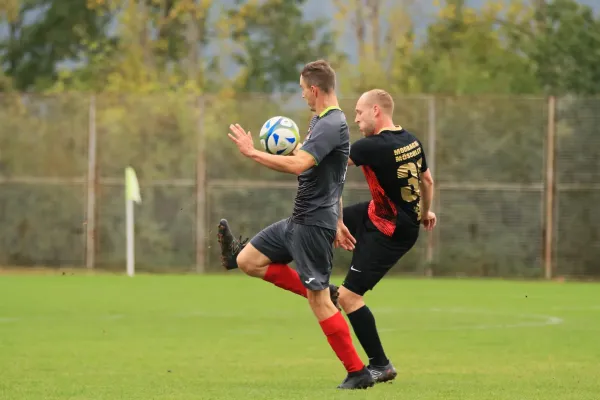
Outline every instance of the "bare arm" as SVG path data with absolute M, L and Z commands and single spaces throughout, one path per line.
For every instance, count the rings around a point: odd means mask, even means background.
M 420 189 L 422 194 L 421 199 L 421 215 L 425 216 L 430 212 L 433 196 L 433 186 L 434 182 L 430 171 L 429 169 L 421 175 Z
M 295 155 L 283 156 L 275 155 L 256 150 L 250 153 L 249 158 L 267 167 L 276 171 L 298 175 L 299 175 L 315 165 L 315 159 L 308 152 L 302 151 L 298 151 Z
M 267 167 L 276 171 L 298 175 L 311 168 L 317 163 L 315 158 L 309 153 L 305 151 L 300 151 L 295 154 L 287 156 L 275 155 L 260 151 L 255 149 L 253 141 L 250 132 L 246 133 L 239 124 L 232 124 L 230 127 L 231 133 L 227 134 L 230 138 L 237 146 L 240 152 L 245 156 Z

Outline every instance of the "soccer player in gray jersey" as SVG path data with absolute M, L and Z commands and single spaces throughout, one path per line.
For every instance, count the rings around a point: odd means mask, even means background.
M 302 96 L 316 116 L 311 123 L 311 128 L 300 150 L 289 156 L 272 155 L 255 149 L 250 133 L 246 133 L 238 124 L 231 125 L 229 137 L 237 146 L 241 154 L 271 169 L 298 176 L 298 189 L 291 217 L 274 223 L 260 232 L 248 243 L 236 240 L 226 219 L 221 219 L 218 230 L 218 237 L 221 248 L 222 265 L 227 269 L 238 268 L 250 276 L 262 279 L 291 292 L 306 297 L 331 347 L 346 369 L 348 377 L 337 387 L 341 389 L 363 389 L 374 385 L 374 380 L 355 349 L 347 322 L 332 300 L 329 281 L 332 269 L 333 247 L 341 211 L 341 197 L 346 174 L 350 148 L 349 130 L 344 113 L 340 110 L 335 92 L 335 72 L 325 61 L 319 60 L 306 65 L 299 76 Z M 293 259 L 296 263 L 296 271 L 287 265 Z

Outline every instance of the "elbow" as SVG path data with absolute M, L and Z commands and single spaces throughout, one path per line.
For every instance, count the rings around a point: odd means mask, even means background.
M 289 172 L 294 175 L 298 176 L 302 174 L 304 172 L 301 168 L 297 167 L 293 167 Z
M 314 165 L 300 160 L 300 162 L 297 161 L 290 165 L 289 170 L 289 172 L 297 176 L 301 175 L 303 173 L 309 169 Z
M 431 190 L 434 184 L 434 182 L 432 178 L 430 177 L 423 177 L 422 181 L 421 182 L 421 188 L 425 190 Z
M 297 164 L 291 166 L 289 172 L 297 176 L 301 175 L 303 173 L 308 169 L 303 166 L 304 165 Z

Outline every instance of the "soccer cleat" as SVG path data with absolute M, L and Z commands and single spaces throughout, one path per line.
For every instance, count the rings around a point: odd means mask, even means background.
M 338 299 L 339 299 L 339 291 L 337 286 L 333 284 L 329 284 L 329 287 L 331 300 L 337 309 L 341 311 L 341 310 Z
M 337 388 L 340 389 L 354 390 L 359 389 L 366 389 L 370 387 L 374 386 L 375 382 L 369 370 L 365 367 L 360 371 L 349 373 L 346 378 Z
M 238 268 L 236 258 L 248 241 L 248 239 L 242 240 L 241 235 L 239 240 L 234 237 L 230 229 L 226 219 L 221 219 L 218 228 L 218 239 L 221 249 L 221 264 L 225 269 L 230 270 Z
M 376 383 L 381 383 L 391 381 L 396 378 L 397 372 L 391 362 L 387 362 L 389 363 L 385 366 L 375 366 L 371 365 L 367 366 L 370 373 Z

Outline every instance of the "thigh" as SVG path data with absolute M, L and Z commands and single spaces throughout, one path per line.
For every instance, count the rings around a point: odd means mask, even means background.
M 290 232 L 290 237 L 289 246 L 296 265 L 296 269 L 305 287 L 310 290 L 322 290 L 329 287 L 329 282 L 332 269 L 333 257 L 333 244 L 335 237 L 336 231 L 315 226 L 310 226 L 297 224 L 293 224 L 293 228 Z
M 377 230 L 367 226 L 365 230 L 357 241 L 352 260 L 351 265 L 343 282 L 343 286 L 354 293 L 363 296 L 368 290 L 372 290 L 377 284 L 387 273 L 414 245 L 418 236 L 418 232 L 411 235 L 405 235 L 405 239 L 401 240 L 389 237 Z
M 250 243 L 254 248 L 274 262 L 286 264 L 292 262 L 292 257 L 286 245 L 286 233 L 289 223 L 288 219 L 284 219 L 272 224 L 261 231 L 251 239 Z
M 344 225 L 348 228 L 350 232 L 355 238 L 360 232 L 362 227 L 364 226 L 365 220 L 368 216 L 368 208 L 369 202 L 362 202 L 343 208 L 343 219 Z

